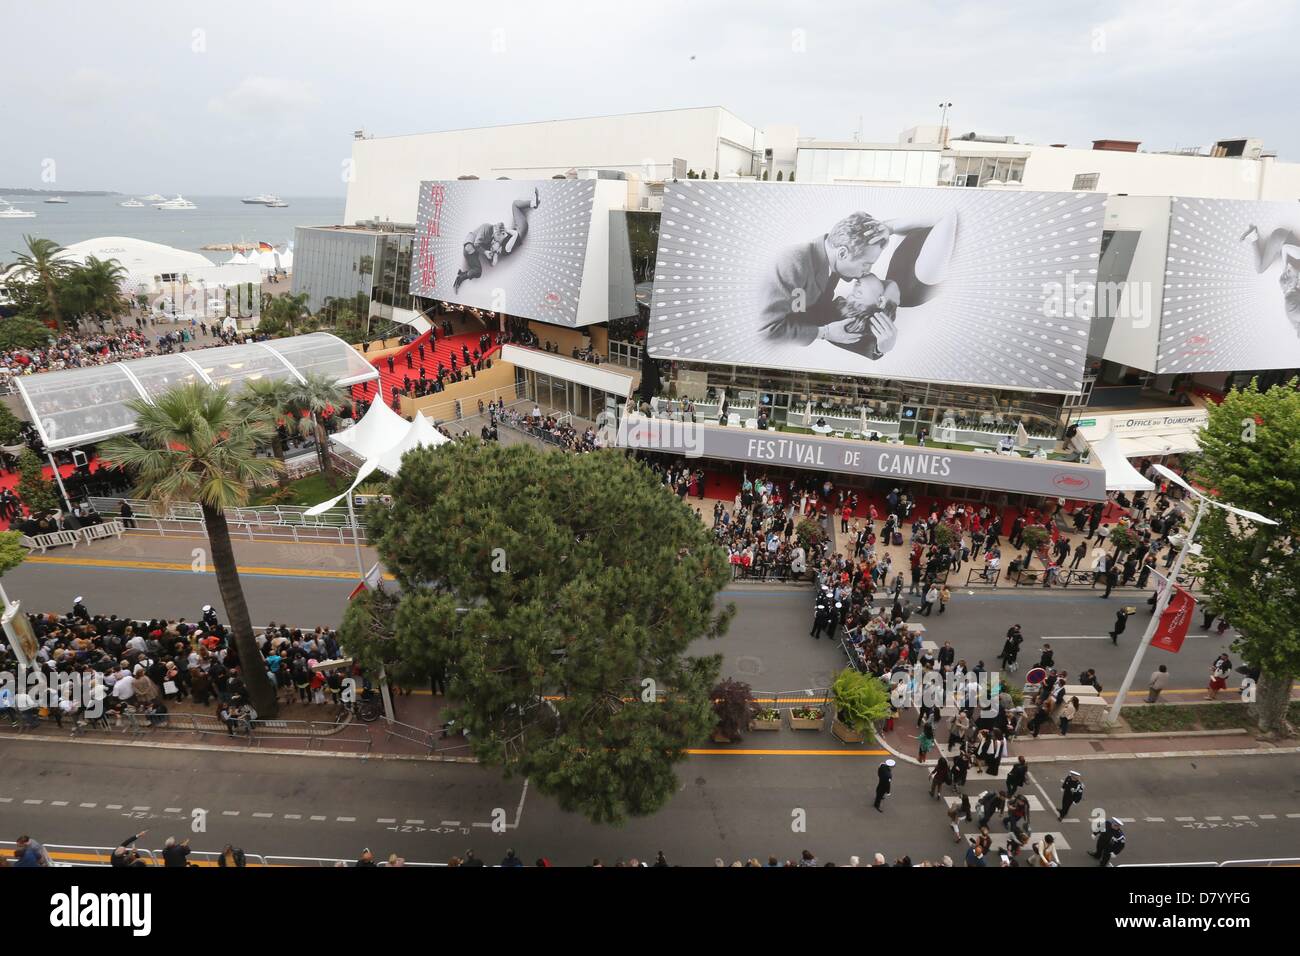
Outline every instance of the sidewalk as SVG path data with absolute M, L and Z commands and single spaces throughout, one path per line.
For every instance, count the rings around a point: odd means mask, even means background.
M 1245 755 L 1275 753 L 1300 754 L 1300 741 L 1279 744 L 1258 740 L 1253 733 L 1244 730 L 1211 732 L 1201 731 L 1158 733 L 1091 733 L 1083 731 L 1062 738 L 1052 724 L 1047 724 L 1037 740 L 1028 734 L 1008 739 L 1008 755 L 1001 763 L 999 777 L 1004 777 L 1019 755 L 1024 755 L 1030 764 L 1068 762 L 1105 759 L 1147 759 L 1176 756 L 1188 757 Z M 897 720 L 893 731 L 880 735 L 880 743 L 899 760 L 914 764 L 918 763 L 916 711 L 908 710 Z M 940 754 L 948 755 L 947 742 L 949 718 L 945 717 L 935 726 L 936 744 L 928 756 L 927 764 L 933 766 Z M 970 778 L 994 779 L 973 766 L 970 772 Z
M 82 565 L 106 562 L 106 566 L 155 567 L 161 569 L 191 571 L 195 570 L 195 549 L 207 552 L 207 539 L 201 535 L 162 536 L 128 530 L 120 539 L 106 538 L 73 549 L 63 548 L 42 555 L 34 554 L 27 556 L 27 562 L 57 565 Z M 261 540 L 233 537 L 232 544 L 240 571 L 246 573 L 279 573 L 316 577 L 358 578 L 356 552 L 352 545 L 321 541 Z M 362 559 L 368 568 L 378 560 L 377 553 L 370 547 L 362 546 Z

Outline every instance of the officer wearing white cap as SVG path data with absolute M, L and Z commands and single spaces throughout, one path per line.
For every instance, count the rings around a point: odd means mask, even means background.
M 201 619 L 204 625 L 209 629 L 215 629 L 218 625 L 218 621 L 216 613 L 211 605 L 204 605 L 202 609 Z
M 91 617 L 88 610 L 84 604 L 82 596 L 75 596 L 72 608 L 71 616 L 89 624 Z
M 1058 819 L 1064 820 L 1072 806 L 1080 802 L 1084 795 L 1084 785 L 1081 779 L 1081 775 L 1075 770 L 1070 770 L 1062 781 L 1063 800 Z
M 878 780 L 873 807 L 879 812 L 883 812 L 881 805 L 882 800 L 890 793 L 892 785 L 892 768 L 896 765 L 896 761 L 891 758 L 880 764 L 878 770 Z

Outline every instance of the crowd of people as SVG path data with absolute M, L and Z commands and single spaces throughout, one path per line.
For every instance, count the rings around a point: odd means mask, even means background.
M 430 327 L 428 345 L 416 338 L 414 348 L 408 348 L 400 357 L 390 354 L 383 360 L 391 377 L 402 374 L 402 384 L 389 386 L 390 404 L 398 410 L 402 396 L 418 398 L 443 392 L 449 384 L 475 378 L 479 372 L 493 365 L 489 354 L 500 340 L 500 333 L 483 332 L 478 339 L 478 347 L 471 350 L 468 344 L 462 342 L 459 356 L 451 350 L 446 362 L 439 358 L 434 366 L 436 342 L 440 331 L 444 338 L 453 337 L 455 331 L 450 319 L 444 319 L 440 326 L 435 324 Z M 405 368 L 399 368 L 399 360 Z
M 228 631 L 210 605 L 204 606 L 198 620 L 155 618 L 146 621 L 91 614 L 79 595 L 67 613 L 27 614 L 36 648 L 27 655 L 45 677 L 35 697 L 24 688 L 0 687 L 0 719 L 33 727 L 44 709 L 60 729 L 67 718 L 73 728 L 134 718 L 139 723 L 157 724 L 166 720 L 171 708 L 186 700 L 200 708 L 212 708 L 232 736 L 256 718 L 241 674 L 245 669 Z M 352 676 L 368 689 L 368 681 L 354 669 L 316 667 L 320 663 L 339 660 L 342 656 L 335 631 L 325 626 L 306 631 L 272 623 L 255 636 L 261 659 L 258 663 L 270 676 L 284 703 L 339 704 L 345 678 Z M 18 652 L 0 643 L 0 670 L 20 674 Z
M 490 428 L 494 430 L 498 423 L 504 423 L 534 437 L 572 453 L 585 453 L 595 451 L 600 447 L 595 429 L 590 426 L 580 432 L 568 421 L 551 414 L 544 414 L 538 405 L 533 406 L 531 413 L 525 414 L 505 406 L 504 401 L 499 399 L 496 404 L 489 406 Z
M 184 351 L 198 347 L 233 344 L 255 340 L 255 336 L 222 327 L 220 323 L 194 319 L 185 324 L 162 331 L 158 331 L 158 318 L 135 315 L 130 326 L 118 326 L 112 334 L 96 331 L 66 331 L 58 334 L 47 347 L 15 348 L 0 352 L 0 379 L 45 372 L 110 364 L 115 362 Z

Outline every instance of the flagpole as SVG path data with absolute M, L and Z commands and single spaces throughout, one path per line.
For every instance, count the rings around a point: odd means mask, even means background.
M 1195 518 L 1169 574 L 1166 584 L 1158 599 L 1153 616 L 1146 629 L 1115 699 L 1106 717 L 1106 723 L 1113 724 L 1117 722 L 1128 693 L 1136 679 L 1145 651 L 1151 642 L 1158 627 L 1162 616 L 1171 601 L 1175 585 L 1185 560 L 1191 549 L 1197 530 L 1205 509 L 1205 498 L 1200 498 Z

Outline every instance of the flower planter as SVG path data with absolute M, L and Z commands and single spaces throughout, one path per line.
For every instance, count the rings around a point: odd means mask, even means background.
M 750 721 L 749 728 L 752 731 L 779 731 L 783 725 L 779 715 L 777 717 L 769 719 L 757 717 Z
M 815 731 L 819 731 L 823 728 L 825 721 L 824 714 L 814 717 L 796 717 L 791 710 L 789 717 L 789 722 L 791 729 L 796 730 Z
M 864 737 L 850 726 L 842 722 L 837 718 L 832 721 L 831 729 L 832 735 L 842 742 L 847 743 L 863 743 Z

